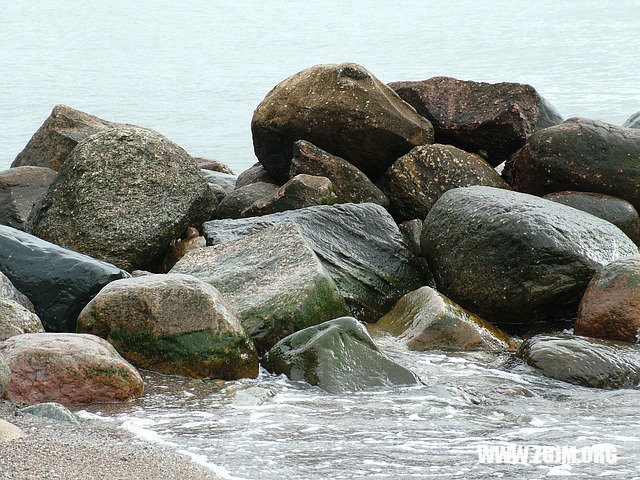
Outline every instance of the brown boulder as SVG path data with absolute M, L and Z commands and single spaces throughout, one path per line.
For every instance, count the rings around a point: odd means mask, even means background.
M 55 171 L 49 168 L 30 166 L 13 168 L 0 172 L 0 224 L 7 225 L 21 230 L 34 205 L 47 193 L 50 185 L 57 176 Z
M 225 164 L 214 159 L 210 159 L 199 157 L 194 157 L 193 159 L 199 168 L 206 170 L 235 175 L 231 168 Z

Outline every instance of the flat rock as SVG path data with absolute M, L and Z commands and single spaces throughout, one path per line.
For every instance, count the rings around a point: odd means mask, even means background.
M 640 111 L 639 111 L 629 117 L 622 125 L 622 127 L 629 128 L 633 128 L 637 129 L 640 128 Z
M 80 422 L 75 414 L 74 414 L 67 408 L 59 403 L 51 402 L 41 403 L 28 406 L 20 409 L 19 413 L 27 414 L 55 421 L 55 422 L 68 423 L 74 425 L 80 424 Z
M 45 332 L 42 323 L 36 314 L 30 311 L 23 306 L 13 301 L 0 298 L 0 341 L 5 340 L 13 336 L 25 333 L 38 333 Z
M 278 186 L 272 183 L 259 182 L 255 182 L 236 189 L 225 197 L 219 204 L 215 211 L 213 218 L 217 219 L 234 218 L 241 218 L 244 211 L 256 202 L 260 200 L 274 195 L 278 190 Z
M 7 225 L 19 229 L 23 229 L 23 225 L 35 204 L 44 197 L 50 185 L 57 176 L 57 172 L 49 168 L 30 166 L 12 168 L 0 172 L 0 224 Z
M 259 162 L 239 174 L 236 181 L 236 188 L 240 188 L 257 182 L 270 183 L 275 185 L 279 185 L 281 184 L 270 175 Z

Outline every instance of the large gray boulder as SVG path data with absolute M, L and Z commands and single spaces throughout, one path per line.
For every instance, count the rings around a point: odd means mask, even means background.
M 156 132 L 140 128 L 111 129 L 82 140 L 67 159 L 42 202 L 35 207 L 26 224 L 27 231 L 48 241 L 114 264 L 126 270 L 155 270 L 172 241 L 180 237 L 189 226 L 197 226 L 208 218 L 216 204 L 211 192 L 192 159 L 185 151 Z
M 0 172 L 0 224 L 23 230 L 23 225 L 35 204 L 47 193 L 50 185 L 58 174 L 53 170 L 48 168 L 31 166 L 13 168 Z
M 460 305 L 490 322 L 507 323 L 526 323 L 567 315 L 575 316 L 580 299 L 593 275 L 604 265 L 621 257 L 638 254 L 638 248 L 622 231 L 609 222 L 567 206 L 529 195 L 495 188 L 478 186 L 449 190 L 438 200 L 425 219 L 421 239 L 421 246 L 432 270 L 439 290 Z

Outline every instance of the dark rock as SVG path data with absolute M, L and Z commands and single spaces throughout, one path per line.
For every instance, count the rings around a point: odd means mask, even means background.
M 418 256 L 422 255 L 420 243 L 420 238 L 422 229 L 423 221 L 419 219 L 413 219 L 400 223 L 398 227 L 403 237 L 406 244 L 411 252 Z
M 430 282 L 431 276 L 408 249 L 396 224 L 385 209 L 375 204 L 340 204 L 342 205 L 312 207 L 246 219 L 209 221 L 203 227 L 209 245 L 225 243 L 256 232 L 268 226 L 292 221 L 298 225 L 304 237 L 335 281 L 339 291 L 345 299 L 352 315 L 367 321 L 376 321 L 389 310 L 402 295 Z
M 622 230 L 636 245 L 640 245 L 640 218 L 635 208 L 627 201 L 619 198 L 607 195 L 587 192 L 579 192 L 566 191 L 548 194 L 543 198 L 581 210 L 608 221 L 612 223 Z
M 378 181 L 378 185 L 390 200 L 390 211 L 396 220 L 403 221 L 418 218 L 422 220 L 441 195 L 452 188 L 480 185 L 509 189 L 508 185 L 482 157 L 464 151 L 450 145 L 435 144 L 416 147 L 407 154 L 399 158 L 384 174 Z
M 33 304 L 36 312 L 46 328 L 56 331 L 75 331 L 77 316 L 87 303 L 107 284 L 117 279 L 128 277 L 126 272 L 112 265 L 66 249 L 12 228 L 0 225 L 0 269 L 11 281 Z
M 557 203 L 529 195 L 495 188 L 475 186 L 450 190 L 440 197 L 425 219 L 421 239 L 421 246 L 434 275 L 439 290 L 460 305 L 492 323 L 530 323 L 576 313 L 579 301 L 590 280 L 599 268 L 618 258 L 638 254 L 638 249 L 628 237 L 612 224 L 589 214 Z
M 433 128 L 427 120 L 416 114 L 415 110 L 400 99 L 394 92 L 361 66 L 351 63 L 335 65 L 317 65 L 306 69 L 286 79 L 270 91 L 254 112 L 251 126 L 255 153 L 260 162 L 276 180 L 286 181 L 289 173 L 293 143 L 298 140 L 306 140 L 334 155 L 341 157 L 358 168 L 373 180 L 377 179 L 395 160 L 417 146 L 433 142 Z
M 304 381 L 312 385 L 316 385 L 331 393 L 341 393 L 357 391 L 380 387 L 417 384 L 417 379 L 413 373 L 386 357 L 375 344 L 362 324 L 353 317 L 343 317 L 322 323 L 295 333 L 278 342 L 267 354 L 264 359 L 264 367 L 275 374 L 284 374 L 293 381 Z
M 555 109 L 539 95 L 535 89 L 529 85 L 503 82 L 494 84 L 470 81 L 464 81 L 449 77 L 435 77 L 422 81 L 396 82 L 389 84 L 401 98 L 414 107 L 419 114 L 430 120 L 435 130 L 436 143 L 451 144 L 476 153 L 485 152 L 491 165 L 497 166 L 524 144 L 526 139 L 533 131 L 561 123 L 562 119 Z
M 0 172 L 0 224 L 7 225 L 21 230 L 34 205 L 45 195 L 57 174 L 54 170 L 42 167 L 26 166 L 13 168 Z
M 171 242 L 178 237 L 190 226 L 199 225 L 209 217 L 215 205 L 211 192 L 192 159 L 183 149 L 151 130 L 130 128 L 126 130 L 112 129 L 85 139 L 71 153 L 43 201 L 35 207 L 25 226 L 27 231 L 39 237 L 65 247 L 112 263 L 128 271 L 139 269 L 153 270 L 157 268 Z
M 622 127 L 629 128 L 639 129 L 640 127 L 640 112 L 636 112 L 623 123 Z
M 36 312 L 32 302 L 24 295 L 18 291 L 10 280 L 0 270 L 0 299 L 8 300 L 13 301 L 21 305 L 28 310 L 32 312 Z
M 45 332 L 42 323 L 35 313 L 28 310 L 17 302 L 0 298 L 0 342 L 14 336 L 26 333 L 38 333 Z
M 334 192 L 337 198 L 337 203 L 377 203 L 386 208 L 389 206 L 389 201 L 384 193 L 369 180 L 367 176 L 350 163 L 339 157 L 332 155 L 304 140 L 294 142 L 293 148 L 293 157 L 291 161 L 290 177 L 303 174 L 327 177 L 332 182 Z
M 245 329 L 251 336 L 260 354 L 264 353 L 279 340 L 296 331 L 346 313 L 346 305 L 335 284 L 301 234 L 296 224 L 286 223 L 272 227 L 236 241 L 192 251 L 180 260 L 170 272 L 190 274 L 215 286 L 229 302 L 240 318 Z
M 56 421 L 56 422 L 67 423 L 75 425 L 81 424 L 80 422 L 74 413 L 59 403 L 51 402 L 46 403 L 40 403 L 28 406 L 20 409 L 20 413 L 27 414 Z
M 640 382 L 640 346 L 633 345 L 626 343 L 563 334 L 561 335 L 538 335 L 525 340 L 516 355 L 533 367 L 539 369 L 545 376 L 573 384 L 596 388 L 636 388 Z
M 2 398 L 8 386 L 10 381 L 11 373 L 3 355 L 0 352 L 0 398 Z
M 243 217 L 247 217 L 258 216 L 319 205 L 333 205 L 336 201 L 331 180 L 325 177 L 302 174 L 295 176 L 270 196 L 258 200 L 241 213 Z
M 630 202 L 638 211 L 640 203 L 640 130 L 625 128 L 591 120 L 578 118 L 566 120 L 563 124 L 536 132 L 530 137 L 525 145 L 506 165 L 503 175 L 516 190 L 541 196 L 550 193 L 569 190 L 599 193 L 620 197 Z
M 225 197 L 218 206 L 213 216 L 215 219 L 238 218 L 242 218 L 242 213 L 257 201 L 266 197 L 270 197 L 278 191 L 278 186 L 272 183 L 256 182 L 236 189 Z
M 210 159 L 198 157 L 193 157 L 194 160 L 198 167 L 205 170 L 218 172 L 233 175 L 235 175 L 231 168 L 225 164 L 214 159 Z
M 179 239 L 172 244 L 161 265 L 160 270 L 162 273 L 166 273 L 187 253 L 198 248 L 202 248 L 206 247 L 206 239 L 201 235 L 197 229 L 193 227 L 189 227 L 184 238 Z
M 200 170 L 202 176 L 208 184 L 216 200 L 216 205 L 217 205 L 236 188 L 236 182 L 237 178 L 235 175 L 202 169 Z
M 277 182 L 264 168 L 260 163 L 256 163 L 251 167 L 238 175 L 236 182 L 236 187 L 237 189 L 251 184 L 260 182 L 265 183 L 270 183 L 278 186 L 282 183 Z

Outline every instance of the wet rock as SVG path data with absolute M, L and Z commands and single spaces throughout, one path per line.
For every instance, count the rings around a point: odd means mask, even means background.
M 376 387 L 417 384 L 417 379 L 413 373 L 386 357 L 375 344 L 362 324 L 353 317 L 341 317 L 297 332 L 281 340 L 266 354 L 263 362 L 266 369 L 272 373 L 284 374 L 293 381 L 304 381 L 312 385 L 316 385 L 331 393 L 340 393 L 364 390 Z
M 346 313 L 346 306 L 334 283 L 296 226 L 291 223 L 285 223 L 232 242 L 190 252 L 175 265 L 171 273 L 190 274 L 215 286 L 229 302 L 240 318 L 245 329 L 251 336 L 260 354 L 264 353 L 279 340 L 296 331 Z
M 333 205 L 336 201 L 331 181 L 324 177 L 301 174 L 295 176 L 276 191 L 271 196 L 258 200 L 244 211 L 242 213 L 242 217 L 247 217 L 258 216 L 281 212 L 319 205 Z
M 254 378 L 258 375 L 258 361 L 255 348 L 229 304 L 213 286 L 189 275 L 171 274 L 167 275 L 153 275 L 115 281 L 106 286 L 84 309 L 78 317 L 78 331 L 97 335 L 108 340 L 123 357 L 138 367 L 167 374 L 175 374 L 199 378 L 209 377 L 230 380 L 247 377 Z
M 532 367 L 539 369 L 545 376 L 573 384 L 596 388 L 636 388 L 640 382 L 640 346 L 619 342 L 563 334 L 561 335 L 538 335 L 525 340 L 516 354 Z
M 499 351 L 518 348 L 516 342 L 506 334 L 479 317 L 467 311 L 430 287 L 423 287 L 403 296 L 391 311 L 380 319 L 374 326 L 376 331 L 388 332 L 404 341 L 410 350 L 423 351 L 435 349 L 442 350 L 492 350 Z
M 20 428 L 0 418 L 0 443 L 9 442 L 24 436 L 25 434 Z
M 48 168 L 31 166 L 13 168 L 0 172 L 0 224 L 7 225 L 19 229 L 23 229 L 23 225 L 35 204 L 46 194 L 50 185 L 58 174 L 53 170 Z
M 409 250 L 420 257 L 422 255 L 420 243 L 420 239 L 423 222 L 421 219 L 413 219 L 400 223 L 398 227 Z
M 0 298 L 0 341 L 5 340 L 13 336 L 25 333 L 36 333 L 45 332 L 42 323 L 37 315 L 16 302 Z
M 186 232 L 185 238 L 179 239 L 174 243 L 172 244 L 163 261 L 160 270 L 163 273 L 168 272 L 175 264 L 179 260 L 187 253 L 198 248 L 202 248 L 206 247 L 206 239 L 201 235 L 197 229 L 193 227 L 189 227 Z
M 598 271 L 589 284 L 580 304 L 574 329 L 577 335 L 636 343 L 640 343 L 640 257 L 629 257 L 611 262 Z
M 208 222 L 203 226 L 208 245 L 222 244 L 253 233 L 274 224 L 293 222 L 297 224 L 307 242 L 316 253 L 336 284 L 341 294 L 345 299 L 352 315 L 366 321 L 376 321 L 389 310 L 401 296 L 431 281 L 431 275 L 407 247 L 397 226 L 386 210 L 377 204 L 342 204 L 331 206 L 317 206 L 259 217 L 233 220 L 219 220 Z
M 35 309 L 32 302 L 24 295 L 18 291 L 8 277 L 0 271 L 0 299 L 13 301 L 21 305 L 28 310 L 35 313 Z M 0 230 L 0 237 L 7 231 Z M 0 240 L 0 245 L 4 245 Z
M 10 227 L 0 226 L 0 268 L 17 288 L 33 303 L 36 313 L 46 328 L 57 331 L 75 331 L 77 316 L 87 303 L 107 284 L 117 279 L 128 277 L 126 272 L 112 265 L 50 243 Z
M 341 158 L 328 153 L 309 142 L 301 140 L 293 143 L 293 156 L 289 176 L 293 177 L 300 174 L 305 174 L 325 177 L 331 180 L 334 192 L 337 198 L 337 203 L 376 203 L 388 208 L 389 201 L 384 193 L 369 180 L 367 176 L 350 163 Z
M 390 211 L 396 220 L 403 221 L 418 218 L 422 220 L 441 195 L 452 188 L 480 185 L 509 189 L 508 185 L 482 157 L 464 151 L 450 145 L 435 144 L 416 147 L 393 164 L 378 181 L 378 185 L 390 200 Z
M 636 112 L 623 123 L 622 127 L 639 129 L 640 127 L 640 112 Z
M 494 84 L 482 82 L 464 81 L 449 77 L 435 77 L 422 81 L 396 82 L 389 84 L 401 98 L 414 107 L 418 113 L 431 121 L 435 130 L 436 143 L 451 144 L 473 152 L 485 151 L 489 162 L 493 166 L 498 165 L 524 144 L 527 137 L 537 130 L 561 123 L 562 119 L 556 110 L 538 94 L 534 88 L 529 85 L 503 82 Z
M 535 132 L 528 140 L 524 147 L 506 164 L 504 176 L 516 190 L 541 196 L 550 193 L 569 190 L 606 194 L 622 198 L 630 202 L 636 209 L 640 209 L 640 162 L 634 160 L 640 158 L 640 130 L 625 128 L 601 122 L 578 118 L 566 120 L 563 124 Z
M 136 369 L 123 359 L 108 342 L 94 335 L 59 333 L 36 333 L 16 336 L 0 343 L 0 354 L 4 355 L 11 372 L 11 380 L 3 398 L 12 402 L 30 404 L 46 402 L 55 402 L 64 404 L 99 403 L 125 401 L 139 397 L 143 392 L 143 381 Z
M 157 268 L 172 240 L 179 237 L 189 226 L 197 225 L 209 218 L 216 204 L 208 187 L 190 156 L 181 148 L 155 132 L 140 128 L 123 130 L 113 129 L 92 136 L 80 142 L 68 158 L 42 203 L 35 207 L 25 226 L 28 232 L 51 242 L 114 264 L 128 271 L 139 269 L 153 270 Z
M 205 170 L 218 172 L 233 175 L 235 175 L 232 169 L 225 164 L 214 159 L 211 159 L 199 157 L 193 157 L 194 160 L 198 167 Z
M 466 309 L 493 323 L 523 324 L 575 314 L 581 297 L 589 282 L 598 269 L 616 259 L 631 255 L 637 255 L 638 249 L 626 235 L 611 223 L 564 205 L 529 195 L 495 188 L 475 186 L 450 190 L 442 196 L 427 215 L 422 230 L 421 245 L 435 278 L 438 290 Z
M 416 146 L 433 142 L 433 128 L 427 120 L 416 114 L 415 110 L 404 102 L 388 87 L 359 65 L 350 63 L 335 65 L 317 65 L 306 69 L 286 79 L 270 91 L 254 112 L 251 126 L 255 153 L 260 162 L 276 180 L 286 181 L 289 173 L 293 143 L 298 140 L 307 140 L 322 149 L 344 159 L 354 165 L 372 179 L 376 179 L 398 158 Z
M 10 381 L 11 373 L 3 355 L 0 352 L 0 397 L 1 399 L 8 386 Z
M 266 403 L 272 399 L 277 395 L 277 390 L 272 387 L 265 387 L 257 385 L 232 385 L 227 391 L 227 396 L 230 397 L 234 405 L 245 406 L 257 406 Z
M 587 192 L 580 192 L 566 191 L 548 194 L 543 198 L 581 210 L 608 221 L 612 223 L 622 230 L 636 245 L 640 245 L 640 218 L 635 208 L 628 201 L 612 196 Z
M 264 198 L 270 197 L 278 191 L 278 186 L 272 183 L 256 182 L 236 189 L 225 197 L 218 206 L 213 216 L 215 219 L 236 218 L 241 218 L 243 212 L 256 202 Z
M 52 402 L 48 402 L 46 403 L 40 403 L 28 406 L 20 409 L 20 413 L 28 414 L 31 415 L 56 421 L 56 422 L 67 423 L 75 425 L 81 424 L 76 416 L 69 409 L 58 403 Z
M 240 188 L 251 184 L 261 182 L 266 183 L 270 183 L 276 185 L 280 185 L 264 168 L 259 162 L 248 169 L 238 175 L 236 183 L 236 188 Z
M 228 195 L 235 190 L 237 176 L 215 171 L 204 170 L 200 171 L 202 176 L 206 181 L 210 189 L 216 200 L 216 206 Z

